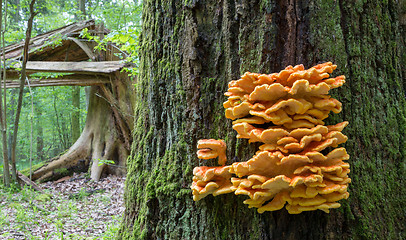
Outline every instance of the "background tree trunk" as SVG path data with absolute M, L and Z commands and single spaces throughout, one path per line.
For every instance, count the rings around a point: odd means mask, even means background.
M 71 142 L 69 143 L 74 143 L 79 137 L 81 132 L 80 125 L 80 87 L 76 86 L 72 86 L 72 105 L 74 110 L 72 111 L 71 116 Z
M 78 0 L 78 3 L 79 9 L 81 12 L 81 17 L 79 17 L 83 20 L 86 19 L 86 0 Z
M 6 115 L 7 111 L 6 96 L 4 96 L 4 106 L 3 103 L 3 90 L 1 86 L 0 88 L 0 127 L 2 142 L 2 150 L 3 150 L 2 154 L 3 160 L 2 159 L 3 171 L 3 182 L 5 186 L 9 186 L 10 184 L 10 173 L 9 168 L 10 164 L 9 161 L 9 157 L 7 143 L 7 117 Z M 3 26 L 3 2 L 4 1 L 0 0 L 0 31 L 1 39 L 4 40 L 4 36 L 2 28 Z M 5 68 L 4 63 L 0 69 L 1 73 L 2 71 L 0 85 L 1 83 L 5 77 L 4 78 Z M 4 54 L 5 48 L 4 44 L 2 44 L 2 45 L 2 51 Z M 4 91 L 5 95 L 6 91 Z M 4 41 L 1 42 L 4 43 Z
M 74 143 L 79 137 L 81 133 L 80 128 L 80 87 L 76 86 L 72 86 L 72 105 L 74 109 L 71 114 L 71 143 Z M 78 0 L 78 8 L 80 12 L 80 15 L 76 17 L 78 21 L 79 20 L 85 20 L 86 18 L 85 0 Z M 66 61 L 68 61 L 68 53 L 66 56 Z
M 111 76 L 112 80 L 112 86 L 94 86 L 90 87 L 89 98 L 89 103 L 85 126 L 82 133 L 79 138 L 69 149 L 66 153 L 54 160 L 47 163 L 34 171 L 31 179 L 42 181 L 59 178 L 75 171 L 87 171 L 90 165 L 91 169 L 90 173 L 93 180 L 99 180 L 103 172 L 119 175 L 123 175 L 126 173 L 125 164 L 130 152 L 131 135 L 129 129 L 133 129 L 133 121 L 132 102 L 134 99 L 134 93 L 132 83 L 125 74 L 117 73 Z M 114 160 L 114 165 L 98 164 L 100 160 Z
M 21 111 L 23 98 L 24 84 L 26 80 L 26 67 L 29 55 L 28 51 L 29 43 L 31 38 L 32 26 L 34 17 L 39 13 L 34 11 L 35 0 L 31 0 L 29 7 L 30 12 L 30 16 L 27 22 L 27 28 L 24 42 L 24 46 L 22 54 L 23 58 L 22 59 L 22 63 L 20 79 L 19 90 L 17 105 L 16 110 L 16 114 L 14 119 L 13 134 L 13 138 L 11 148 L 11 157 L 10 155 L 11 163 L 11 173 L 13 178 L 16 183 L 17 181 L 16 152 L 18 132 L 19 122 Z
M 44 134 L 43 127 L 41 123 L 43 117 L 42 116 L 42 107 L 39 102 L 34 102 L 35 129 L 36 147 L 36 156 L 39 160 L 43 161 L 44 159 Z
M 126 212 L 120 232 L 120 239 L 375 239 L 405 239 L 406 194 L 405 183 L 406 130 L 405 71 L 406 58 L 405 47 L 405 20 L 406 6 L 393 0 L 349 1 L 338 0 L 218 1 L 169 1 L 144 0 L 140 69 L 137 87 L 134 138 L 131 157 L 129 161 L 125 196 Z M 344 104 L 342 113 L 330 116 L 326 124 L 334 124 L 346 119 L 351 124 L 343 131 L 350 138 L 345 145 L 350 156 L 351 171 L 350 198 L 339 202 L 343 205 L 329 214 L 319 211 L 307 212 L 297 215 L 289 215 L 285 209 L 259 214 L 242 203 L 245 198 L 231 194 L 205 198 L 197 203 L 193 202 L 190 188 L 193 168 L 208 163 L 198 160 L 195 153 L 197 140 L 201 138 L 224 138 L 228 147 L 228 163 L 249 160 L 257 148 L 245 140 L 237 140 L 230 121 L 225 118 L 222 103 L 226 99 L 223 95 L 230 80 L 237 79 L 246 71 L 268 73 L 276 72 L 288 65 L 303 64 L 307 67 L 330 60 L 339 66 L 334 76 L 346 74 L 348 84 L 330 93 Z

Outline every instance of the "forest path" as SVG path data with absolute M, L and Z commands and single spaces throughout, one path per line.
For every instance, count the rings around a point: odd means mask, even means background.
M 24 189 L 16 193 L 11 193 L 0 188 L 0 239 L 113 239 L 118 230 L 124 209 L 123 200 L 123 190 L 125 178 L 110 175 L 97 182 L 92 181 L 84 174 L 76 174 L 70 178 L 60 182 L 49 182 L 39 185 L 49 194 L 45 195 L 28 189 Z M 49 196 L 53 196 L 52 200 Z

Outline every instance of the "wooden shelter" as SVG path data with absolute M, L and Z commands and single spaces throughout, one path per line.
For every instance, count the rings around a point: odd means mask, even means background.
M 131 140 L 131 131 L 133 124 L 133 111 L 132 104 L 134 96 L 133 84 L 127 75 L 121 71 L 127 64 L 117 58 L 117 53 L 125 54 L 112 44 L 108 44 L 105 51 L 95 51 L 96 42 L 81 37 L 82 30 L 86 28 L 91 35 L 102 38 L 110 32 L 101 25 L 96 25 L 93 19 L 71 24 L 37 36 L 32 38 L 29 45 L 29 56 L 26 69 L 27 77 L 26 86 L 35 87 L 58 86 L 91 86 L 86 123 L 83 132 L 77 141 L 67 152 L 57 159 L 46 164 L 34 172 L 33 178 L 43 180 L 61 177 L 59 173 L 71 172 L 79 168 L 84 169 L 90 168 L 92 178 L 98 180 L 103 172 L 118 174 L 125 174 L 125 162 L 130 152 Z M 19 87 L 19 83 L 22 54 L 24 41 L 5 47 L 6 68 L 6 88 L 14 88 Z M 101 159 L 115 160 L 115 164 L 111 165 L 98 164 Z M 55 73 L 53 77 L 43 78 L 37 75 L 41 72 Z
M 29 79 L 31 86 L 35 87 L 44 86 L 64 86 L 68 85 L 89 86 L 110 83 L 109 75 L 121 70 L 126 65 L 114 55 L 119 52 L 118 48 L 113 45 L 107 46 L 106 51 L 95 52 L 94 49 L 96 43 L 80 37 L 81 31 L 87 27 L 88 33 L 102 37 L 110 32 L 101 25 L 96 25 L 94 20 L 88 20 L 71 24 L 37 36 L 32 38 L 29 45 L 29 60 L 27 64 L 27 75 L 29 76 L 38 72 L 49 72 L 66 73 L 57 77 L 40 79 L 35 77 Z M 7 88 L 18 87 L 19 73 L 18 69 L 21 68 L 22 53 L 24 41 L 16 44 L 10 45 L 5 48 L 5 57 L 7 61 Z

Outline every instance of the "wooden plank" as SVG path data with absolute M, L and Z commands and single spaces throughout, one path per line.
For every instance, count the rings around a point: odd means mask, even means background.
M 126 64 L 119 61 L 114 61 L 92 62 L 58 62 L 36 61 L 27 61 L 27 72 L 50 72 L 71 73 L 94 74 L 107 74 L 115 72 L 121 70 Z M 21 64 L 17 64 L 12 68 L 19 68 Z
M 62 81 L 67 80 L 65 81 L 74 80 L 82 81 L 99 80 L 104 80 L 109 81 L 110 77 L 106 75 L 95 74 L 91 75 L 85 74 L 68 74 L 64 75 L 58 75 L 60 76 L 45 78 L 47 77 L 33 77 L 35 76 L 28 77 L 30 81 L 39 80 L 55 80 Z M 15 81 L 19 82 L 20 80 L 19 75 L 18 77 L 12 76 L 10 76 L 7 71 L 6 80 L 7 82 L 11 82 Z
M 97 85 L 106 84 L 109 82 L 95 81 L 84 82 L 78 81 L 63 82 L 57 81 L 53 82 L 49 81 L 50 82 L 36 82 L 30 83 L 30 87 L 41 87 L 60 86 L 92 86 Z M 6 89 L 17 88 L 19 87 L 19 84 L 17 83 L 6 84 Z M 25 87 L 28 87 L 28 84 L 25 84 Z
M 68 37 L 67 39 L 68 39 L 74 42 L 86 53 L 89 58 L 90 59 L 94 61 L 96 58 L 96 56 L 94 55 L 92 50 L 84 43 L 79 40 L 80 39 Z
M 55 78 L 33 79 L 29 79 L 30 85 L 32 87 L 60 86 L 89 86 L 105 84 L 110 84 L 110 80 L 107 76 L 103 76 L 76 74 L 71 75 L 62 76 Z M 19 79 L 7 79 L 6 82 L 6 88 L 19 88 Z M 25 84 L 26 88 L 28 85 L 26 82 Z

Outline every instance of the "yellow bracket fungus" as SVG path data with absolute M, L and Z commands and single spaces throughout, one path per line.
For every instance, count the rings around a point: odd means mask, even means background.
M 341 103 L 328 95 L 329 90 L 342 86 L 345 82 L 345 76 L 330 78 L 330 74 L 338 67 L 329 61 L 305 70 L 303 65 L 289 66 L 280 72 L 271 74 L 245 73 L 239 80 L 231 81 L 227 92 L 228 100 L 223 104 L 226 117 L 233 120 L 233 129 L 237 131 L 237 138 L 244 138 L 252 142 L 262 142 L 263 144 L 252 158 L 245 162 L 235 162 L 226 167 L 226 145 L 223 140 L 205 139 L 198 141 L 198 158 L 203 159 L 218 158 L 219 167 L 211 167 L 203 166 L 195 168 L 192 187 L 193 198 L 196 202 L 210 194 L 215 196 L 228 193 L 249 196 L 244 202 L 249 208 L 256 207 L 259 213 L 278 210 L 286 206 L 287 211 L 293 215 L 304 211 L 321 210 L 328 213 L 330 208 L 340 208 L 339 200 L 348 198 L 347 187 L 351 180 L 348 176 L 349 171 L 348 156 L 345 148 L 337 148 L 339 144 L 345 143 L 348 139 L 341 131 L 348 125 L 347 121 L 325 127 L 323 120 L 327 118 L 330 112 L 339 113 L 342 108 Z

